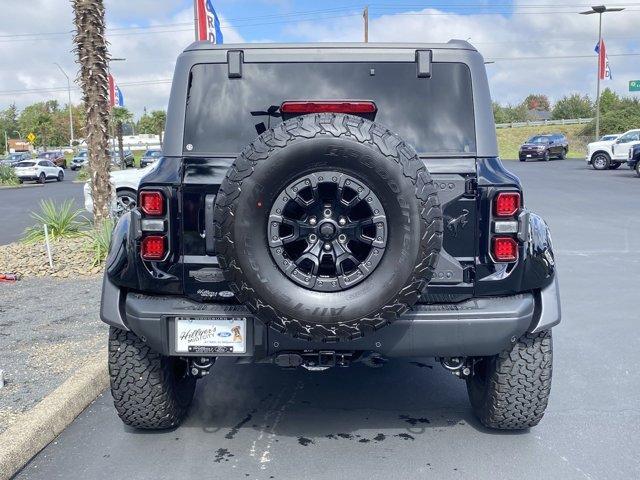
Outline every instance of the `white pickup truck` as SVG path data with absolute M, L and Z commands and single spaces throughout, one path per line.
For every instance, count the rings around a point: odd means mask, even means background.
M 627 161 L 631 147 L 640 143 L 640 129 L 634 129 L 626 132 L 614 140 L 592 142 L 588 145 L 587 154 L 585 160 L 587 165 L 591 165 L 594 169 L 599 170 L 615 169 Z

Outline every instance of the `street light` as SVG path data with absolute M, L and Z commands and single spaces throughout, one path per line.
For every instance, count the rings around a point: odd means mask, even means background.
M 624 8 L 617 7 L 613 8 L 609 8 L 603 5 L 598 6 L 592 6 L 590 10 L 579 13 L 583 15 L 599 14 L 598 46 L 601 45 L 602 35 L 602 13 L 617 12 L 624 10 Z M 597 141 L 600 136 L 600 64 L 598 58 L 597 83 L 596 108 L 596 132 L 595 137 Z
M 71 96 L 71 83 L 69 78 L 67 74 L 57 62 L 53 62 L 59 69 L 67 79 L 68 87 L 68 106 L 69 112 L 70 134 L 70 146 L 73 147 L 74 138 L 73 119 L 72 109 Z

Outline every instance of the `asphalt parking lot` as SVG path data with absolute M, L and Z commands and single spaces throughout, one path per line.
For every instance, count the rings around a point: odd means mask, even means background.
M 489 478 L 496 479 L 610 479 L 637 478 L 640 474 L 640 386 L 638 371 L 638 287 L 640 276 L 640 216 L 637 209 L 640 181 L 629 169 L 599 172 L 586 168 L 582 160 L 525 163 L 507 162 L 507 166 L 524 181 L 526 206 L 546 218 L 552 229 L 561 284 L 564 320 L 554 331 L 554 372 L 552 394 L 547 413 L 539 426 L 527 432 L 503 433 L 485 430 L 472 416 L 464 384 L 430 361 L 390 362 L 378 370 L 360 366 L 317 373 L 279 370 L 272 366 L 217 364 L 211 376 L 199 384 L 193 411 L 183 426 L 172 431 L 150 433 L 131 430 L 120 424 L 107 391 L 16 477 L 20 479 L 119 478 L 151 479 L 166 478 L 289 479 Z
M 34 182 L 28 182 L 21 188 L 6 188 L 0 189 L 0 219 L 2 219 L 2 228 L 0 228 L 0 245 L 11 243 L 20 239 L 26 227 L 30 226 L 34 223 L 29 214 L 34 211 L 39 211 L 39 201 L 49 199 L 57 203 L 69 199 L 74 199 L 77 208 L 83 208 L 84 203 L 83 196 L 83 183 L 73 183 L 78 173 L 67 169 L 65 173 L 65 179 L 62 183 L 55 180 L 48 180 L 46 184 L 40 186 Z

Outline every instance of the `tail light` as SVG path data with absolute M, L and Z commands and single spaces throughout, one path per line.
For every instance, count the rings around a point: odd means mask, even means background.
M 501 262 L 513 262 L 517 260 L 518 256 L 518 244 L 514 238 L 510 237 L 494 237 L 492 243 L 492 253 L 495 260 Z
M 366 114 L 372 114 L 377 112 L 377 107 L 375 103 L 371 101 L 287 101 L 282 103 L 280 107 L 281 114 L 301 114 L 324 113 Z
M 164 212 L 164 197 L 162 193 L 158 191 L 148 190 L 150 191 L 142 191 L 140 194 L 139 202 L 142 212 L 148 215 L 162 215 Z
M 494 214 L 499 217 L 511 217 L 515 215 L 519 212 L 521 203 L 520 193 L 516 192 L 501 192 L 496 195 L 494 203 Z
M 166 242 L 164 236 L 158 236 L 154 235 L 144 237 L 141 243 L 141 255 L 143 259 L 148 260 L 160 260 L 165 257 L 166 249 Z

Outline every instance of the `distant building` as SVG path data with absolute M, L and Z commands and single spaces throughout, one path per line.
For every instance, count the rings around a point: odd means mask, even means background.
M 28 142 L 29 141 L 18 139 L 8 139 L 8 148 L 10 153 L 23 152 L 33 152 L 33 145 Z
M 533 109 L 529 109 L 531 110 L 528 110 L 528 118 L 533 121 L 538 121 L 551 120 L 552 115 L 550 111 Z

